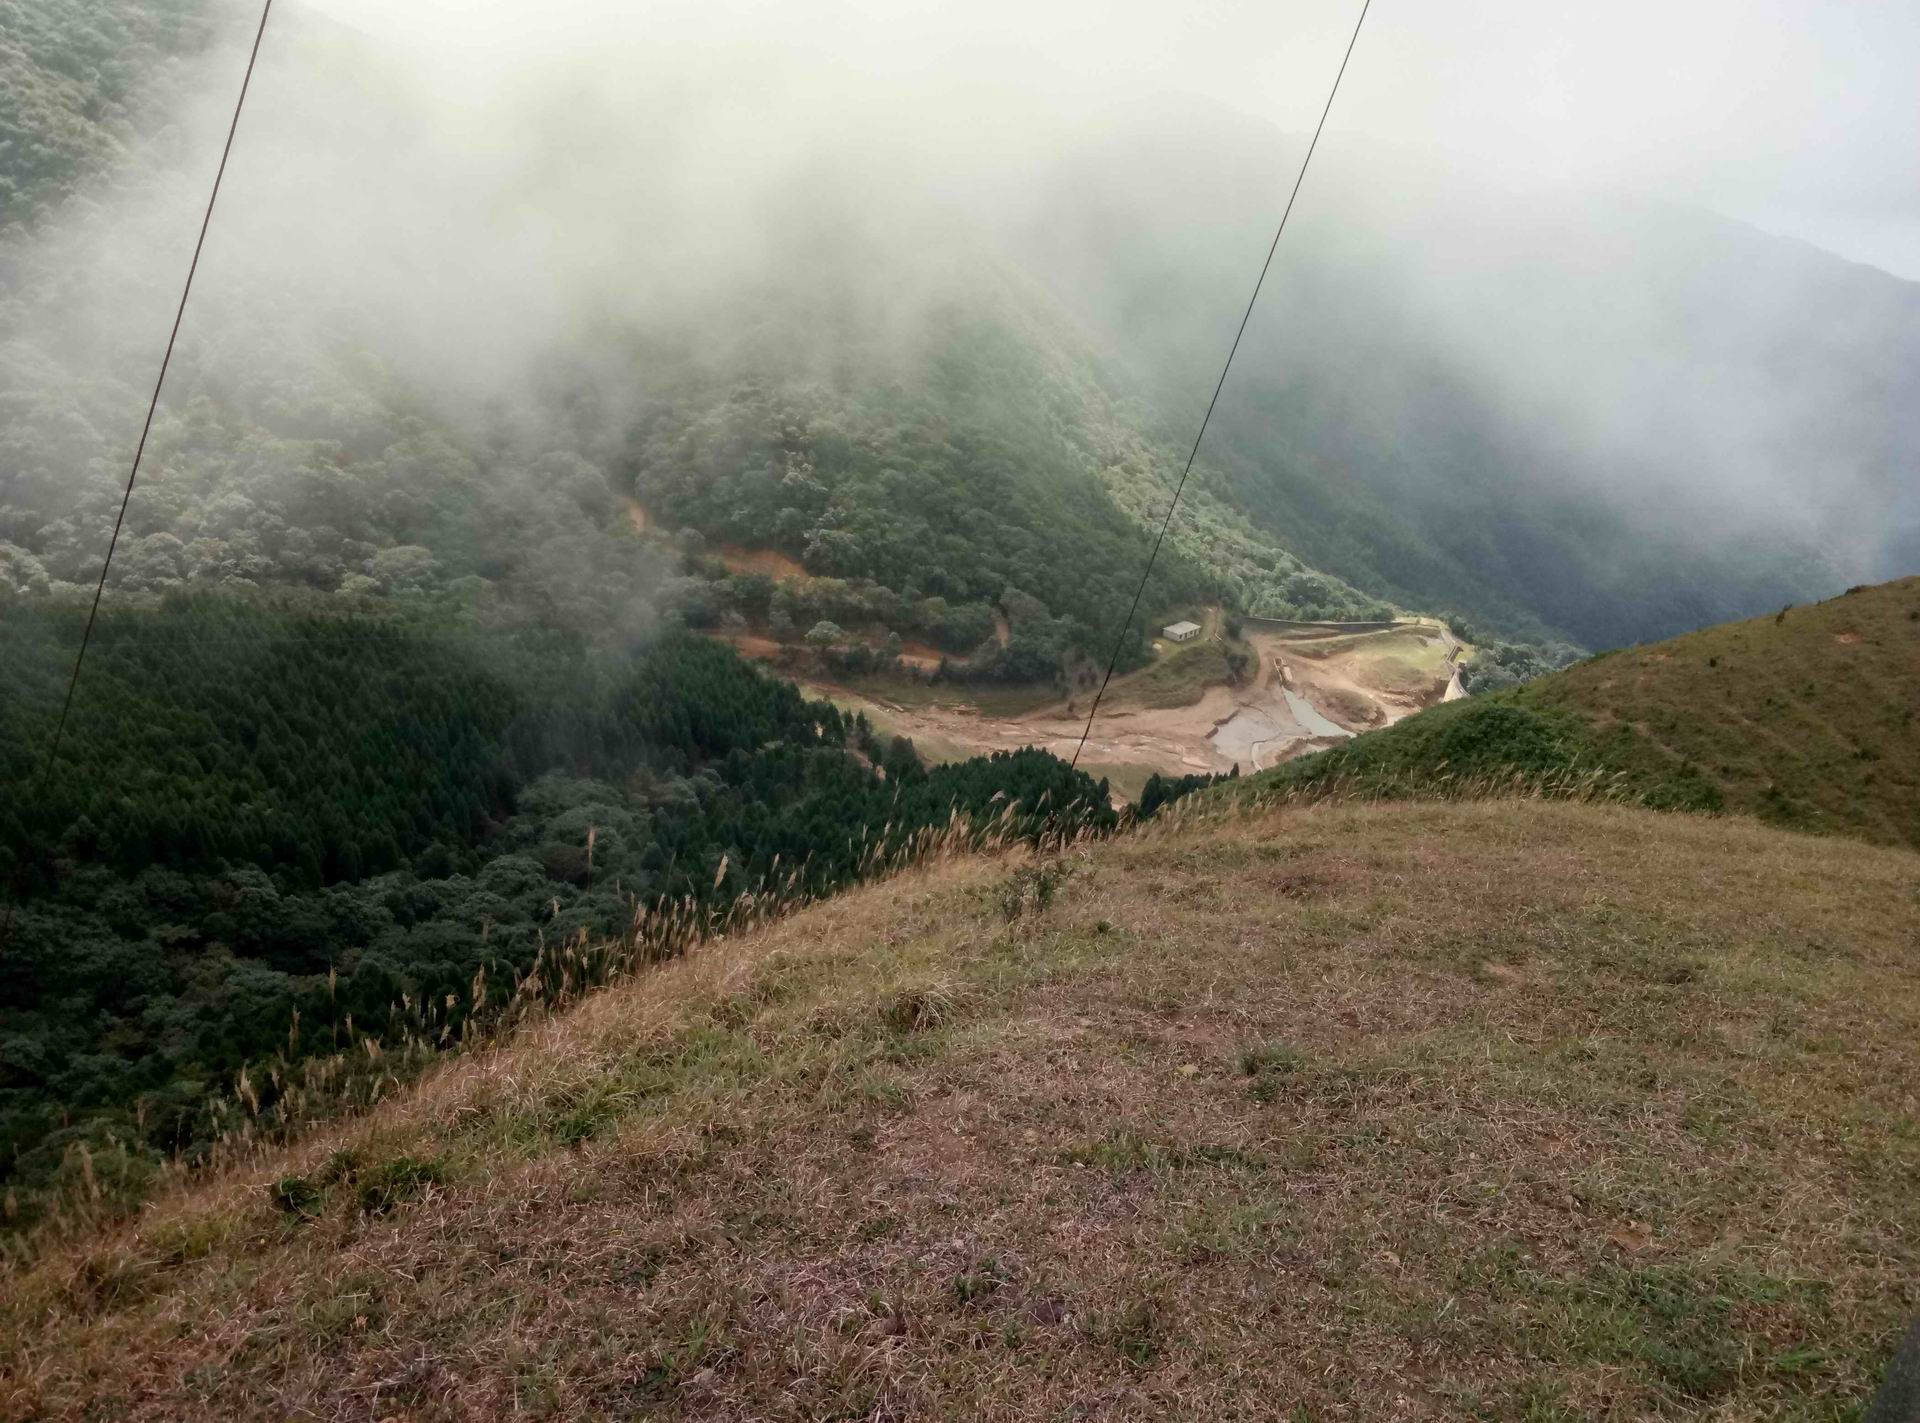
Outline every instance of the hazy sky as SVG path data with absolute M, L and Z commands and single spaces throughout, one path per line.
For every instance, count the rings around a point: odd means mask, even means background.
M 1518 183 L 1607 184 L 1694 201 L 1920 280 L 1920 111 L 1913 85 L 1920 48 L 1920 4 L 1898 0 L 1616 0 L 1604 5 L 1514 0 L 1376 0 L 1334 119 L 1337 132 L 1423 150 Z M 639 4 L 592 0 L 311 0 L 307 3 L 356 27 L 456 103 L 483 106 L 543 60 L 635 54 L 637 76 L 677 52 L 714 64 L 731 49 L 785 60 L 826 80 L 808 102 L 834 103 L 836 70 L 864 81 L 846 88 L 849 124 L 885 131 L 895 118 L 923 144 L 950 142 L 957 163 L 1037 127 L 1094 125 L 1117 112 L 1169 101 L 1240 108 L 1299 131 L 1312 124 L 1359 6 L 1352 0 L 870 0 L 701 0 L 695 4 Z M 749 114 L 777 149 L 781 115 Z

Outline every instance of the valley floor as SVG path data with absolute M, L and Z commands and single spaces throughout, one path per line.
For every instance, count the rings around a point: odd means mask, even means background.
M 1253 657 L 1252 670 L 1239 686 L 1220 680 L 1192 687 L 1183 705 L 1158 704 L 1179 698 L 1144 694 L 1154 667 L 1115 679 L 1087 742 L 1081 766 L 1108 779 L 1123 798 L 1135 800 L 1148 776 L 1260 770 L 1339 742 L 1360 731 L 1392 724 L 1428 705 L 1462 695 L 1452 652 L 1461 645 L 1439 624 L 1414 623 L 1382 633 L 1330 637 L 1249 630 L 1240 645 Z M 964 685 L 942 685 L 907 698 L 883 684 L 851 686 L 802 677 L 809 694 L 828 697 L 846 709 L 864 712 L 883 733 L 910 737 L 928 760 L 941 761 L 1034 745 L 1070 760 L 1080 744 L 1091 694 L 1016 710 L 982 705 Z M 729 639 L 745 656 L 777 659 L 784 649 L 764 638 L 737 634 Z M 1217 637 L 1220 616 L 1211 612 L 1208 637 Z M 1180 654 L 1163 646 L 1160 657 Z
M 135 1227 L 74 1245 L 0 1280 L 0 1416 L 133 1418 L 1139 1418 L 1843 1418 L 1855 1411 L 1920 1296 L 1920 952 L 1912 939 L 1920 857 L 1727 822 L 1553 802 L 1195 811 L 1049 861 L 966 857 L 851 893 L 612 989 L 495 1052 L 454 1061 L 365 1120 L 150 1210 Z

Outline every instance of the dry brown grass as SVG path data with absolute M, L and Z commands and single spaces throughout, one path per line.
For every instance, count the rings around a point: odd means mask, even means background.
M 615 987 L 274 1162 L 158 1203 L 134 1226 L 66 1248 L 3 1282 L 0 1415 L 137 1418 L 849 1417 L 1852 1418 L 1915 1294 L 1920 1218 L 1920 858 L 1606 805 L 1491 803 L 1296 807 L 1193 817 L 1051 860 L 963 858 L 855 892 Z

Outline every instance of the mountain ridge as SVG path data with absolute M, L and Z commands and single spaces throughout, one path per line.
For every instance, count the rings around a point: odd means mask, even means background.
M 1207 449 L 1249 511 L 1304 560 L 1403 604 L 1512 626 L 1523 616 L 1594 648 L 1644 641 L 1903 573 L 1920 561 L 1920 510 L 1907 477 L 1920 437 L 1891 373 L 1920 371 L 1920 344 L 1911 339 L 1920 286 L 1711 213 L 1614 195 L 1583 200 L 1509 191 L 1334 136 L 1317 160 L 1214 423 Z M 1197 375 L 1219 360 L 1240 311 L 1227 298 L 1271 236 L 1272 211 L 1291 176 L 1286 137 L 1252 120 L 1218 115 L 1146 124 L 1050 169 L 1044 199 L 1008 237 L 1170 413 L 1197 419 L 1207 388 Z M 1182 227 L 1158 218 L 1166 210 L 1211 216 Z M 1811 537 L 1787 520 L 1804 507 Z
M 1920 441 L 1894 392 L 1916 359 L 1897 314 L 1920 299 L 1893 278 L 1874 278 L 1719 218 L 1517 196 L 1508 230 L 1463 239 L 1472 185 L 1355 147 L 1336 134 L 1308 190 L 1195 471 L 1191 517 L 1175 518 L 1172 551 L 1228 570 L 1252 612 L 1258 595 L 1347 616 L 1360 600 L 1460 618 L 1489 639 L 1615 645 L 1815 596 L 1890 571 L 1920 548 L 1920 514 L 1900 475 Z M 592 270 L 552 284 L 532 278 L 544 201 L 575 223 L 592 217 L 573 161 L 537 182 L 538 163 L 521 161 L 498 204 L 512 225 L 476 276 L 519 275 L 506 313 L 534 334 L 525 391 L 440 405 L 465 437 L 486 438 L 488 420 L 531 420 L 552 437 L 576 391 L 529 392 L 571 369 L 598 400 L 640 409 L 681 387 L 690 362 L 807 391 L 822 360 L 898 380 L 875 336 L 923 315 L 928 270 L 973 261 L 975 278 L 946 284 L 946 295 L 1081 393 L 1082 462 L 1144 531 L 1154 529 L 1271 215 L 1264 200 L 1287 165 L 1289 140 L 1247 119 L 1187 116 L 1075 150 L 1008 178 L 1004 212 L 972 210 L 982 198 L 960 181 L 919 191 L 896 173 L 873 196 L 826 158 L 727 208 L 781 238 L 720 245 L 714 256 L 744 281 L 676 282 L 670 264 L 686 256 L 652 204 L 645 216 L 661 262 L 601 307 L 612 333 L 557 323 L 538 303 L 591 290 Z M 255 261 L 251 273 L 210 271 L 200 337 L 216 399 L 258 401 L 275 366 L 338 359 L 289 296 L 290 274 Z M 351 39 L 326 31 L 322 64 L 293 25 L 290 113 L 356 101 L 374 115 L 398 113 L 390 76 L 357 75 Z M 0 455 L 27 475 L 98 458 L 66 437 L 99 411 L 62 413 L 60 437 Z M 26 297 L 63 284 L 53 253 L 16 254 L 10 314 L 24 331 L 45 319 Z M 0 538 L 44 561 L 36 532 L 66 510 L 0 511 Z M 47 353 L 31 346 L 6 352 L 11 402 L 42 403 L 33 373 Z M 423 346 L 411 337 L 383 353 L 390 379 L 431 388 Z M 236 324 L 272 311 L 292 338 L 286 354 L 258 348 Z M 298 235 L 252 222 L 241 204 L 233 238 L 272 253 Z M 1631 274 L 1614 302 L 1593 301 L 1591 273 L 1614 255 Z M 392 122 L 414 164 L 436 141 L 425 113 Z M 605 472 L 628 459 L 617 418 L 585 455 Z M 379 297 L 380 318 L 431 313 L 434 298 Z M 616 350 L 636 330 L 653 342 L 651 374 Z M 670 154 L 636 168 L 635 186 L 671 182 Z M 320 303 L 351 301 L 315 273 L 294 274 Z M 66 373 L 60 389 L 101 383 L 96 359 Z M 123 288 L 110 301 L 116 317 L 158 301 Z M 1690 406 L 1670 372 L 1699 372 L 1701 399 Z M 697 338 L 679 352 L 658 337 L 677 321 Z M 176 398 L 209 388 L 184 360 Z M 1787 491 L 1813 534 L 1784 530 Z M 1653 321 L 1644 311 L 1658 294 L 1684 321 Z M 494 210 L 468 193 L 454 207 L 480 221 Z M 288 114 L 255 114 L 273 144 Z M 85 259 L 101 233 L 56 255 Z M 1519 354 L 1489 359 L 1490 332 Z M 1088 607 L 1052 609 L 1091 627 Z M 383 324 L 366 312 L 357 341 Z

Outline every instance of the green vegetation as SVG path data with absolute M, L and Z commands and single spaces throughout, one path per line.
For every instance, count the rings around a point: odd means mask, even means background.
M 926 642 L 947 656 L 946 679 L 1069 689 L 1105 660 L 1180 464 L 1175 441 L 1152 430 L 1078 329 L 1017 271 L 950 233 L 939 279 L 913 274 L 851 214 L 806 281 L 765 280 L 674 318 L 577 334 L 539 359 L 540 378 L 514 421 L 459 420 L 344 328 L 291 343 L 276 322 L 219 326 L 216 360 L 185 359 L 172 371 L 116 564 L 115 588 L 139 591 L 239 582 L 388 597 L 451 592 L 499 599 L 582 629 L 636 631 L 657 614 L 709 631 L 751 631 L 800 648 L 824 621 L 845 634 L 817 649 L 835 675 L 861 675 L 886 662 L 890 638 Z M 17 242 L 0 255 L 0 585 L 34 594 L 90 581 L 116 504 L 131 419 L 150 371 L 119 348 L 118 312 L 147 302 L 160 273 L 116 266 L 78 296 L 65 244 Z M 183 71 L 163 57 L 203 47 L 213 22 L 194 0 L 63 0 L 20 16 L 17 47 L 0 49 L 31 78 L 10 92 L 19 139 L 0 134 L 0 180 L 38 212 L 90 174 L 104 203 L 120 195 L 114 139 L 136 113 L 135 80 L 178 88 Z M 1258 529 L 1213 471 L 1191 482 L 1142 606 L 1151 611 L 1200 601 L 1284 616 L 1370 617 L 1392 612 L 1382 599 L 1306 566 L 1280 535 Z M 714 544 L 780 552 L 800 562 L 802 579 L 729 571 Z M 1145 663 L 1147 618 L 1120 650 L 1122 671 Z M 274 310 L 279 293 L 234 291 L 234 311 Z M 648 512 L 649 533 L 636 534 L 627 495 Z
M 1580 719 L 1610 765 L 1644 784 L 1702 782 L 1726 809 L 1792 828 L 1845 833 L 1885 843 L 1920 847 L 1920 578 L 1908 578 L 1753 620 L 1711 628 L 1652 646 L 1620 650 L 1531 683 L 1515 695 L 1521 705 Z
M 1237 763 L 1229 773 L 1199 773 L 1173 777 L 1155 773 L 1147 777 L 1135 803 L 1137 818 L 1143 821 L 1153 818 L 1162 808 L 1195 792 L 1217 785 L 1239 781 L 1240 773 Z
M 28 1193 L 85 1171 L 113 1203 L 139 1198 L 156 1160 L 215 1139 L 241 1101 L 260 1130 L 299 1116 L 349 1053 L 452 1043 L 549 956 L 623 939 L 661 910 L 706 914 L 750 892 L 765 904 L 824 894 L 898 860 L 914 838 L 960 815 L 1014 837 L 1114 824 L 1105 787 L 1036 751 L 923 769 L 912 748 L 756 672 L 719 644 L 678 634 L 627 654 L 536 625 L 480 621 L 451 606 L 227 593 L 114 600 L 103 615 L 58 770 L 43 797 L 32 793 L 86 607 L 63 599 L 19 603 L 0 622 L 0 875 L 25 891 L 11 940 L 0 946 L 0 1181 Z M 17 1225 L 33 1216 L 31 1198 L 10 1212 Z
M 292 344 L 274 324 L 220 330 L 218 362 L 183 360 L 171 375 L 116 565 L 115 587 L 139 591 L 239 581 L 388 596 L 454 591 L 499 598 L 582 628 L 635 630 L 656 613 L 708 631 L 751 631 L 800 648 L 822 621 L 843 630 L 836 673 L 865 673 L 894 637 L 932 644 L 954 682 L 1066 686 L 1107 654 L 1179 463 L 1172 446 L 1147 433 L 1081 334 L 1012 268 L 955 246 L 948 273 L 926 289 L 854 222 L 807 282 L 766 282 L 675 320 L 596 331 L 546 355 L 524 419 L 463 424 L 343 331 Z M 139 272 L 116 269 L 91 299 L 75 301 L 59 243 L 0 252 L 0 473 L 0 583 L 33 593 L 89 582 L 114 508 L 130 418 L 148 374 L 144 363 L 112 359 L 85 334 L 152 296 Z M 1385 614 L 1385 602 L 1312 570 L 1253 525 L 1203 474 L 1189 489 L 1143 606 L 1220 602 L 1256 612 L 1339 617 Z M 103 94 L 167 70 L 140 40 L 126 66 L 103 57 L 101 36 L 157 35 L 182 48 L 205 40 L 190 0 L 66 0 L 20 29 L 34 74 L 75 73 Z M 31 139 L 0 147 L 0 174 L 44 207 L 55 193 L 28 170 L 65 130 L 43 105 L 18 117 Z M 729 571 L 713 544 L 783 552 L 804 566 L 802 579 Z M 61 170 L 60 191 L 91 173 L 108 200 L 119 182 L 105 150 Z M 1122 670 L 1146 661 L 1143 627 L 1120 649 Z M 635 496 L 652 529 L 638 536 L 620 497 Z M 913 290 L 907 309 L 875 295 L 897 281 Z M 82 109 L 121 112 L 83 95 Z
M 1194 533 L 1199 553 L 1237 562 L 1236 529 L 1303 564 L 1303 573 L 1415 610 L 1460 612 L 1502 638 L 1605 647 L 1652 639 L 1830 593 L 1851 580 L 1910 572 L 1920 554 L 1910 494 L 1913 432 L 1905 411 L 1886 397 L 1885 373 L 1920 371 L 1910 283 L 1703 214 L 1611 201 L 1574 212 L 1515 190 L 1479 191 L 1459 173 L 1420 172 L 1356 149 L 1322 192 L 1318 217 L 1288 235 L 1290 258 L 1274 270 L 1209 433 L 1194 483 L 1225 517 Z M 1222 112 L 1180 122 L 1171 114 L 1097 142 L 1051 171 L 1024 252 L 1031 267 L 1105 345 L 1117 381 L 1143 403 L 1149 434 L 1175 444 L 1205 409 L 1193 375 L 1218 364 L 1220 339 L 1213 299 L 1272 220 L 1258 181 L 1288 145 L 1268 124 Z M 1715 429 L 1701 394 L 1668 407 L 1643 378 L 1653 348 L 1757 415 L 1750 447 Z M 1632 272 L 1640 303 L 1592 303 L 1593 272 Z M 1805 491 L 1812 467 L 1828 470 L 1812 502 L 1763 497 L 1766 489 Z M 1780 364 L 1779 351 L 1818 349 L 1830 357 L 1802 370 Z M 1496 240 L 1477 219 L 1490 204 L 1508 215 Z M 1168 199 L 1210 221 L 1167 222 Z
M 958 652 L 973 652 L 991 633 L 990 604 L 1004 608 L 1012 622 L 1012 642 L 983 656 L 980 671 L 1008 681 L 1051 680 L 1067 652 L 1090 654 L 1113 635 L 1145 559 L 1148 535 L 1113 502 L 1097 477 L 1077 393 L 1061 387 L 1046 353 L 986 313 L 962 315 L 957 308 L 935 316 L 907 380 L 875 369 L 841 387 L 794 383 L 758 352 L 750 384 L 735 373 L 687 373 L 686 384 L 641 414 L 626 457 L 635 493 L 659 518 L 717 540 L 788 551 L 821 577 L 868 580 L 894 592 L 904 605 L 890 622 Z M 1154 606 L 1211 591 L 1195 566 L 1178 555 L 1161 563 L 1148 602 Z
M 1185 644 L 1166 644 L 1147 666 L 1113 685 L 1109 700 L 1116 706 L 1123 703 L 1151 708 L 1168 708 L 1192 705 L 1211 687 L 1231 682 L 1249 664 L 1244 648 L 1205 636 Z
M 1710 784 L 1693 777 L 1682 783 L 1665 772 L 1623 784 L 1624 769 L 1611 761 L 1578 718 L 1522 705 L 1514 693 L 1501 693 L 1439 705 L 1386 729 L 1365 734 L 1344 745 L 1298 759 L 1247 780 L 1248 794 L 1272 790 L 1374 796 L 1480 794 L 1500 787 L 1620 795 L 1674 808 L 1709 810 L 1721 808 Z
M 169 1197 L 117 1232 L 83 1235 L 0 1278 L 0 1394 L 30 1416 L 274 1416 L 350 1412 L 377 1386 L 383 1408 L 460 1417 L 539 1407 L 552 1416 L 1058 1418 L 1098 1398 L 1117 1416 L 1391 1417 L 1411 1400 L 1434 1418 L 1855 1419 L 1916 1303 L 1920 968 L 1911 952 L 1913 855 L 1623 807 L 1500 801 L 1291 807 L 1169 824 L 1040 859 L 962 856 L 835 899 L 642 976 L 346 1125 Z
M 1212 454 L 1232 499 L 1258 528 L 1283 532 L 1290 547 L 1315 568 L 1408 609 L 1457 612 L 1502 640 L 1606 646 L 1669 632 L 1838 584 L 1813 554 L 1779 546 L 1705 550 L 1654 537 L 1566 474 L 1542 481 L 1512 452 L 1506 414 L 1458 391 L 1437 392 L 1410 413 L 1397 385 L 1408 373 L 1390 363 L 1319 364 L 1278 374 L 1295 363 L 1277 352 L 1264 370 L 1256 360 L 1247 386 L 1219 424 Z M 1315 419 L 1313 413 L 1331 405 L 1393 412 L 1378 423 Z M 1328 378 L 1358 383 L 1335 393 L 1320 386 Z
M 113 161 L 133 138 L 148 93 L 174 57 L 201 48 L 211 36 L 205 0 L 0 0 L 0 233 L 69 196 L 82 181 Z
M 1920 845 L 1920 579 L 1907 579 L 1752 621 L 1711 628 L 1656 645 L 1602 655 L 1513 689 L 1443 705 L 1339 748 L 1288 764 L 1248 782 L 1254 787 L 1378 794 L 1432 794 L 1505 783 L 1623 796 L 1652 806 L 1742 813 L 1795 829 L 1844 833 L 1888 844 Z

